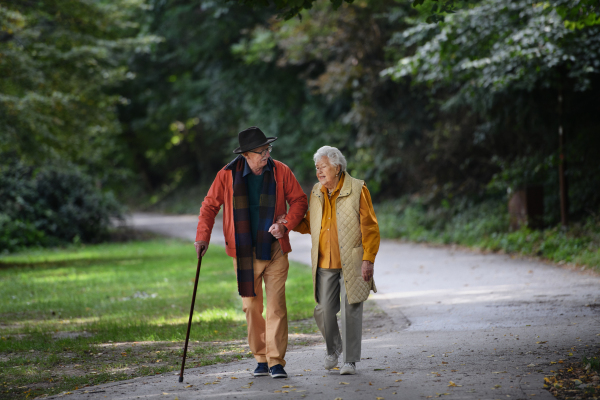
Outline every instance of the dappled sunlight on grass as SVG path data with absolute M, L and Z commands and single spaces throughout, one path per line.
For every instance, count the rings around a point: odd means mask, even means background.
M 22 387 L 26 384 L 55 386 L 67 388 L 171 371 L 178 368 L 186 333 L 196 267 L 195 253 L 189 243 L 175 240 L 154 240 L 146 242 L 134 242 L 70 248 L 58 251 L 50 250 L 0 257 L 0 370 L 11 372 L 6 377 L 12 387 Z M 247 329 L 231 258 L 219 246 L 211 246 L 211 251 L 203 260 L 190 339 L 192 348 L 189 354 L 203 357 L 189 362 L 190 367 L 240 359 L 248 356 L 246 343 Z M 289 321 L 302 320 L 311 317 L 313 307 L 311 270 L 307 267 L 291 263 L 286 289 Z M 62 375 L 60 382 L 50 381 L 49 370 Z

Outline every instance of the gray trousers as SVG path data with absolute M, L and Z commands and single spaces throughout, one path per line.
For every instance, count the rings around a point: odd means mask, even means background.
M 362 320 L 363 308 L 363 303 L 349 304 L 347 298 L 342 269 L 327 269 L 317 268 L 317 274 L 316 295 L 318 303 L 314 310 L 314 316 L 316 323 L 324 338 L 326 344 L 327 354 L 343 353 L 343 362 L 359 362 L 361 357 Z M 341 319 L 342 333 L 340 336 L 336 315 L 340 310 L 341 302 Z

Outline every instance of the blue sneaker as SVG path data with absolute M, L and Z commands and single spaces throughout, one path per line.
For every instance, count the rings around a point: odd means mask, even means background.
M 269 372 L 268 363 L 258 363 L 258 364 L 256 368 L 253 373 L 254 376 L 265 376 L 269 375 Z
M 269 375 L 273 378 L 287 378 L 288 376 L 283 367 L 281 364 L 277 364 L 269 369 Z

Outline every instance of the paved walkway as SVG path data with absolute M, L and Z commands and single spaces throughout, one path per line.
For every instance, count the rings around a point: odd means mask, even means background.
M 554 399 L 543 387 L 543 375 L 561 367 L 561 361 L 580 360 L 583 355 L 598 351 L 600 347 L 600 277 L 581 271 L 570 270 L 541 262 L 511 257 L 388 241 L 383 241 L 375 266 L 375 277 L 379 292 L 370 298 L 381 308 L 381 326 L 363 340 L 363 359 L 358 365 L 358 375 L 341 377 L 337 371 L 327 371 L 322 368 L 324 345 L 305 347 L 287 354 L 289 379 L 254 378 L 250 374 L 256 363 L 250 360 L 186 370 L 184 384 L 179 384 L 175 373 L 103 385 L 78 391 L 67 397 L 81 399 L 263 399 L 270 398 L 345 399 L 421 399 L 441 397 L 447 399 Z M 136 214 L 129 221 L 135 227 L 193 240 L 197 218 L 193 216 L 164 216 Z M 310 246 L 307 235 L 293 235 L 291 259 L 308 264 Z M 223 242 L 220 224 L 213 231 L 212 247 Z

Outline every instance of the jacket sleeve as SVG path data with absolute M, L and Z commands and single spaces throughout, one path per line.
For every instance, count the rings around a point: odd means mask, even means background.
M 292 171 L 286 166 L 284 189 L 285 199 L 290 206 L 286 215 L 286 220 L 288 221 L 285 225 L 288 230 L 288 232 L 294 229 L 303 219 L 308 208 L 308 204 L 307 197 Z
M 372 203 L 370 193 L 365 185 L 363 185 L 361 193 L 360 204 L 360 224 L 361 228 L 363 249 L 364 249 L 363 260 L 369 261 L 374 263 L 377 252 L 378 253 L 380 242 L 380 234 L 377 220 Z
M 214 224 L 215 218 L 224 202 L 225 188 L 225 174 L 229 171 L 223 170 L 219 171 L 205 198 L 201 206 L 198 221 L 196 236 L 196 241 L 203 241 L 210 242 L 211 234 Z
M 300 222 L 293 230 L 299 233 L 304 234 L 309 234 L 311 233 L 310 228 L 310 210 L 308 210 L 306 215 Z

